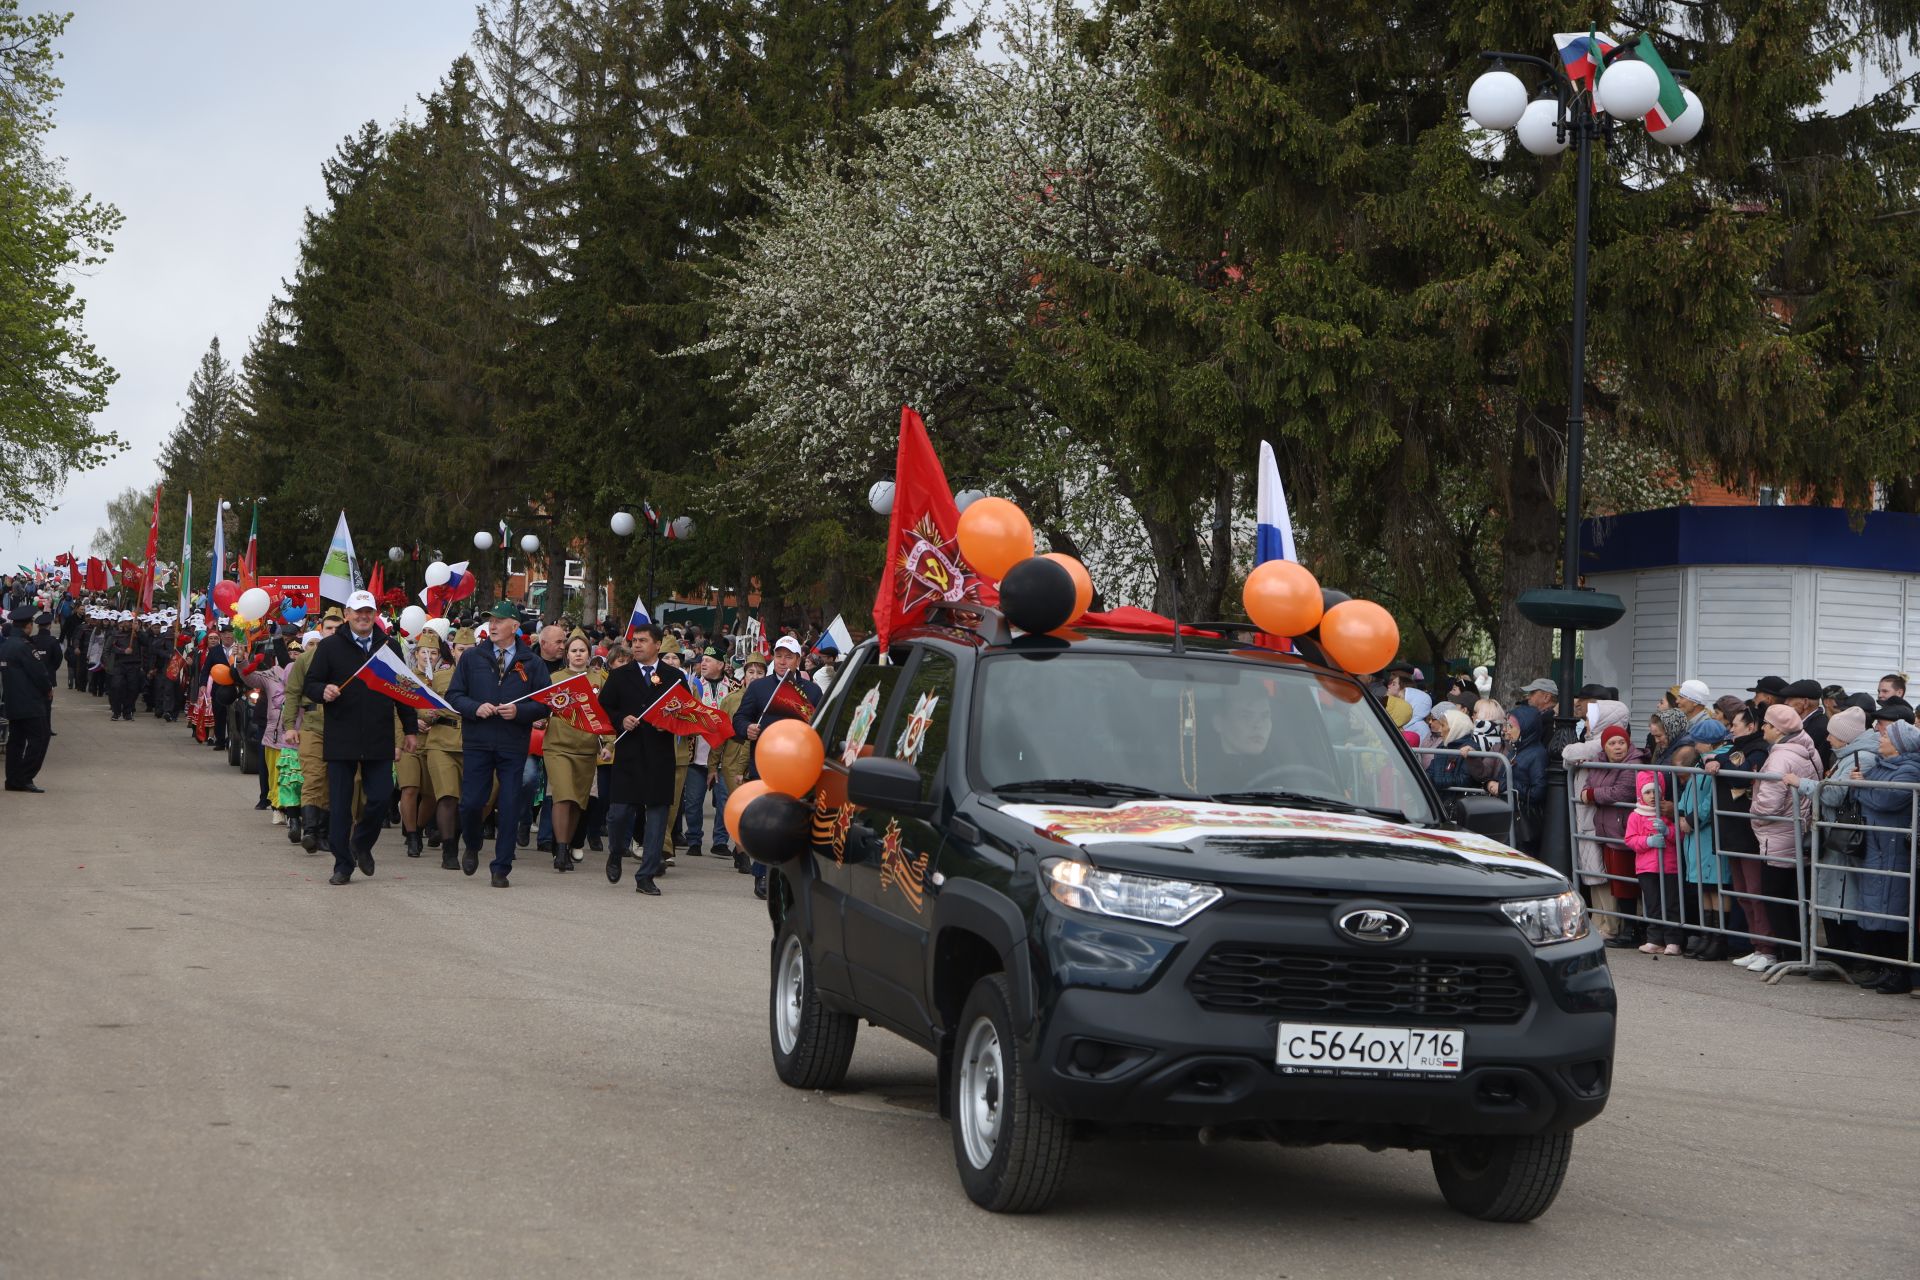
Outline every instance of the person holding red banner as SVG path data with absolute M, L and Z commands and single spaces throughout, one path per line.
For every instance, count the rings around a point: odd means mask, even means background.
M 553 862 L 556 871 L 566 872 L 574 869 L 573 839 L 589 801 L 603 739 L 601 726 L 611 731 L 595 695 L 607 678 L 604 672 L 590 669 L 591 648 L 584 636 L 576 634 L 565 646 L 566 668 L 557 675 L 554 685 L 531 696 L 550 710 L 546 724 L 545 753 L 548 803 L 552 806 Z
M 802 656 L 801 645 L 791 636 L 782 636 L 774 645 L 771 659 L 772 673 L 748 684 L 734 717 L 735 734 L 746 739 L 751 753 L 765 723 L 780 719 L 798 719 L 810 721 L 822 697 L 819 686 L 796 670 Z M 755 897 L 764 899 L 767 893 L 766 864 L 754 860 L 752 867 Z M 748 780 L 758 778 L 757 769 L 750 760 L 747 773 Z
M 380 647 L 398 645 L 375 630 L 377 603 L 368 591 L 352 591 L 346 607 L 346 625 L 319 642 L 305 678 L 304 693 L 309 699 L 326 704 L 326 730 L 323 751 L 330 795 L 330 840 L 335 863 L 330 885 L 348 885 L 355 867 L 369 877 L 376 869 L 372 853 L 392 801 L 395 761 L 416 746 L 418 724 L 414 708 L 385 696 L 366 681 L 355 679 Z M 352 821 L 353 791 L 357 779 L 365 796 L 358 823 Z M 403 736 L 399 749 L 394 746 L 394 718 L 397 713 Z
M 636 892 L 651 896 L 661 895 L 655 879 L 661 873 L 675 778 L 675 736 L 642 718 L 658 701 L 672 689 L 685 687 L 681 671 L 659 660 L 663 629 L 651 622 L 633 630 L 630 642 L 634 661 L 611 672 L 602 688 L 599 699 L 610 721 L 621 731 L 615 742 L 610 778 L 608 881 L 619 884 L 623 859 L 631 845 L 637 822 L 641 827 L 642 850 L 636 874 Z

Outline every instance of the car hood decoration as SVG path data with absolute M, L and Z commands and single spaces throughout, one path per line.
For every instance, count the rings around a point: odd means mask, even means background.
M 1045 839 L 1087 849 L 1098 865 L 1162 875 L 1182 873 L 1205 880 L 1304 883 L 1325 887 L 1453 893 L 1497 892 L 1564 884 L 1563 877 L 1535 859 L 1475 833 L 1403 824 L 1368 815 L 1277 807 L 1169 799 L 1127 801 L 1108 808 L 1063 804 L 1005 804 L 999 812 Z

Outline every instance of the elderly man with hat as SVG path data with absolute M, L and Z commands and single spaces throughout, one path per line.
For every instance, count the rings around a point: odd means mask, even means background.
M 381 647 L 400 653 L 399 646 L 376 627 L 377 602 L 370 592 L 356 589 L 347 600 L 346 625 L 318 642 L 302 688 L 307 698 L 326 706 L 328 727 L 323 753 L 331 796 L 329 829 L 335 864 L 330 885 L 349 884 L 355 867 L 369 877 L 376 869 L 372 853 L 392 801 L 395 761 L 417 745 L 417 718 L 414 709 L 353 678 Z M 365 795 L 358 822 L 353 820 L 353 790 L 357 781 Z M 397 749 L 394 740 L 396 714 L 404 738 Z
M 1789 682 L 1777 675 L 1769 675 L 1761 678 L 1747 691 L 1754 695 L 1753 699 L 1754 705 L 1763 712 L 1765 708 L 1783 700 L 1783 691 L 1788 688 Z
M 550 684 L 550 672 L 541 657 L 520 640 L 518 613 L 509 601 L 498 601 L 486 614 L 487 634 L 458 658 L 445 696 L 462 715 L 461 833 L 463 842 L 460 869 L 469 876 L 477 871 L 484 811 L 490 793 L 497 782 L 496 845 L 490 868 L 492 887 L 507 888 L 515 857 L 522 793 L 522 779 L 530 749 L 532 724 L 545 716 L 545 707 L 519 701 Z
M 1824 689 L 1818 680 L 1804 679 L 1786 685 L 1781 692 L 1781 701 L 1792 708 L 1802 719 L 1802 728 L 1812 740 L 1818 752 L 1823 771 L 1831 768 L 1833 761 L 1833 749 L 1828 740 L 1828 716 L 1822 705 Z
M 1543 716 L 1552 716 L 1558 704 L 1559 692 L 1557 683 L 1549 678 L 1542 677 L 1534 680 L 1521 688 L 1520 692 L 1526 705 L 1531 707 Z
M 45 791 L 34 782 L 44 760 L 48 744 L 53 676 L 31 641 L 35 631 L 35 610 L 30 602 L 12 610 L 13 633 L 0 643 L 0 703 L 4 703 L 10 727 L 6 748 L 5 789 L 9 791 L 40 793 Z
M 782 636 L 774 643 L 772 655 L 772 673 L 748 684 L 734 717 L 735 735 L 746 738 L 751 753 L 770 711 L 774 696 L 782 684 L 789 684 L 816 710 L 822 698 L 818 685 L 796 671 L 802 656 L 800 643 L 791 636 Z M 752 866 L 756 897 L 766 898 L 766 864 L 754 860 Z M 757 770 L 750 758 L 748 778 L 757 778 Z

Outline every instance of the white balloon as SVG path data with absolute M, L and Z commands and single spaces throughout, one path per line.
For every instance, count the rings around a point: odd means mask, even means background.
M 473 535 L 473 544 L 476 549 L 484 552 L 490 550 L 494 545 L 494 535 L 490 532 L 482 530 Z
M 235 610 L 237 614 L 249 619 L 263 618 L 271 607 L 271 598 L 268 592 L 258 587 L 253 587 L 241 593 L 235 602 Z
M 1530 103 L 1514 130 L 1522 146 L 1529 152 L 1538 156 L 1553 155 L 1565 150 L 1569 142 L 1563 137 L 1558 135 L 1557 126 L 1558 105 L 1554 101 L 1543 99 Z
M 530 555 L 538 551 L 540 547 L 540 539 L 535 535 L 530 533 L 523 536 L 520 541 L 520 545 L 523 552 Z
M 424 625 L 426 629 L 430 629 L 436 632 L 444 642 L 448 639 L 451 633 L 451 624 L 449 620 L 443 617 L 427 619 Z
M 1658 75 L 1649 64 L 1635 59 L 1610 63 L 1601 74 L 1596 92 L 1596 99 L 1601 109 L 1618 120 L 1638 119 L 1650 111 L 1657 101 L 1661 87 Z
M 441 561 L 436 560 L 428 564 L 424 572 L 424 582 L 429 587 L 439 587 L 445 585 L 450 581 L 451 571 L 448 565 Z
M 954 498 L 956 509 L 963 512 L 980 499 L 987 496 L 984 491 L 972 488 L 960 491 Z
M 895 482 L 888 480 L 878 480 L 869 487 L 869 505 L 876 514 L 887 516 L 892 514 L 895 497 Z
M 1469 116 L 1483 128 L 1499 131 L 1513 128 L 1527 107 L 1528 96 L 1524 83 L 1510 71 L 1495 69 L 1479 76 L 1470 87 L 1467 101 Z
M 1679 146 L 1688 143 L 1697 136 L 1704 122 L 1704 108 L 1699 98 L 1689 89 L 1683 87 L 1682 92 L 1687 108 L 1666 129 L 1648 132 L 1651 139 L 1668 146 Z
M 388 557 L 391 562 L 397 563 L 401 561 L 405 558 L 405 553 L 404 549 L 398 546 L 391 546 L 388 551 Z
M 615 535 L 623 537 L 630 536 L 634 531 L 636 526 L 635 517 L 627 511 L 618 511 L 611 517 L 610 524 L 611 530 Z
M 402 630 L 410 637 L 416 637 L 420 635 L 427 621 L 427 615 L 424 608 L 416 604 L 407 606 L 400 614 L 399 623 Z

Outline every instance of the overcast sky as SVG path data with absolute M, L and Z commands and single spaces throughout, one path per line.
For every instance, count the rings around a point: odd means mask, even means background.
M 51 151 L 64 156 L 73 186 L 116 205 L 127 218 L 106 264 L 78 284 L 87 304 L 85 331 L 119 376 L 101 423 L 129 442 L 129 450 L 106 468 L 73 476 L 34 525 L 0 525 L 0 563 L 6 566 L 89 545 L 111 495 L 155 479 L 158 447 L 176 422 L 188 380 L 208 341 L 216 335 L 236 366 L 280 281 L 293 270 L 303 210 L 323 200 L 319 165 L 343 136 L 369 118 L 385 125 L 409 110 L 468 45 L 475 20 L 475 0 L 79 0 L 51 5 L 28 0 L 23 9 L 75 13 L 59 48 L 63 81 Z

